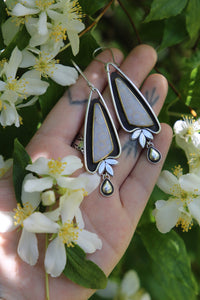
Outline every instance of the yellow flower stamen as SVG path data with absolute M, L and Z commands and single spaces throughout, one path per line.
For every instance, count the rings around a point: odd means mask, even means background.
M 176 222 L 176 227 L 181 226 L 181 228 L 183 232 L 187 232 L 192 228 L 193 224 L 192 220 L 190 220 L 192 219 L 188 217 L 190 216 L 185 215 L 185 217 L 180 217 L 177 223 Z
M 75 244 L 78 238 L 79 232 L 78 233 L 79 228 L 78 227 L 75 223 L 71 222 L 65 222 L 61 227 L 58 234 L 59 236 L 62 240 L 67 246 L 67 247 L 71 247 L 75 246 L 73 244 L 74 242 Z
M 23 207 L 22 207 L 20 203 L 17 204 L 17 208 L 14 209 L 15 214 L 14 217 L 15 221 L 14 224 L 15 226 L 20 225 L 23 227 L 23 222 L 26 218 L 32 214 L 33 210 L 33 208 L 31 204 L 27 202 L 26 202 Z
M 51 160 L 48 162 L 49 172 L 49 173 L 53 175 L 60 174 L 63 172 L 67 164 L 67 162 L 62 162 L 59 160 Z
M 36 64 L 34 65 L 34 69 L 40 72 L 41 76 L 48 77 L 47 73 L 51 72 L 53 75 L 53 71 L 56 67 L 55 64 L 60 62 L 59 61 L 59 60 L 52 59 L 48 56 L 49 55 L 44 53 L 37 59 L 36 60 Z
M 50 34 L 50 38 L 54 40 L 56 42 L 60 41 L 61 40 L 66 40 L 67 36 L 66 33 L 66 29 L 64 29 L 61 25 L 57 25 L 53 27 L 51 32 Z
M 173 174 L 178 178 L 180 178 L 183 174 L 183 169 L 180 165 L 176 165 L 178 166 L 175 166 L 173 170 Z
M 56 2 L 53 0 L 36 0 L 35 3 L 35 4 L 41 11 L 45 11 L 46 10 L 54 3 Z

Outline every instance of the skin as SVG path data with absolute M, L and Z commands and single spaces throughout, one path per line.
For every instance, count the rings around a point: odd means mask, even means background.
M 114 175 L 112 182 L 115 188 L 114 194 L 108 198 L 101 196 L 98 188 L 80 204 L 86 227 L 89 231 L 97 233 L 103 242 L 103 248 L 87 257 L 100 266 L 108 276 L 122 256 L 127 248 L 143 211 L 159 175 L 171 141 L 172 135 L 171 128 L 166 124 L 161 124 L 162 130 L 154 139 L 154 144 L 162 154 L 162 160 L 156 165 L 149 163 L 146 158 L 146 149 L 143 153 L 135 141 L 130 142 L 129 134 L 120 129 L 114 112 L 107 82 L 106 73 L 103 64 L 94 60 L 85 71 L 87 78 L 101 91 L 110 111 L 118 131 L 123 150 L 118 165 L 114 167 Z M 82 154 L 70 146 L 78 132 L 83 132 L 83 125 L 87 99 L 90 90 L 85 80 L 80 76 L 76 84 L 70 87 L 70 91 L 66 92 L 47 117 L 43 124 L 27 146 L 27 150 L 33 160 L 41 156 L 57 159 L 70 154 L 77 155 L 82 159 Z M 33 268 L 21 260 L 16 253 L 20 232 L 15 231 L 0 235 L 0 298 L 8 300 L 14 299 L 19 300 L 31 299 L 45 300 L 45 274 L 43 265 L 44 257 L 44 238 L 39 236 L 40 258 Z M 124 73 L 139 87 L 143 84 L 141 91 L 147 97 L 157 116 L 167 95 L 167 81 L 161 74 L 148 75 L 155 64 L 157 58 L 155 50 L 151 47 L 146 45 L 140 45 L 131 51 L 127 58 L 123 59 L 122 53 L 118 49 L 113 49 L 115 59 Z M 94 291 L 79 286 L 71 282 L 62 275 L 58 278 L 49 277 L 50 291 L 50 299 L 65 300 L 63 299 L 78 300 L 88 299 Z M 11 177 L 7 176 L 0 181 L 0 210 L 11 211 L 16 205 Z M 97 57 L 103 61 L 112 61 L 110 51 L 105 51 Z

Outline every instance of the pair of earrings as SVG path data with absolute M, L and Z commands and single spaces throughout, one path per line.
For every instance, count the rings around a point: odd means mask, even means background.
M 111 196 L 115 190 L 110 178 L 114 175 L 113 166 L 119 162 L 115 159 L 121 155 L 121 146 L 117 131 L 104 99 L 99 90 L 90 83 L 78 66 L 73 62 L 75 67 L 86 80 L 91 90 L 89 95 L 85 119 L 84 132 L 84 148 L 84 159 L 86 170 L 90 173 L 95 173 L 97 172 L 102 176 L 103 180 L 100 187 L 100 191 L 103 196 Z M 138 140 L 138 141 L 142 148 L 147 148 L 147 157 L 150 162 L 155 163 L 159 162 L 161 158 L 161 153 L 153 146 L 153 134 L 159 133 L 160 129 L 160 124 L 156 116 L 148 102 L 139 90 L 134 84 L 121 70 L 114 62 L 107 62 L 105 65 L 111 95 L 117 117 L 121 126 L 126 132 L 131 133 L 130 140 Z M 111 67 L 115 68 L 115 72 L 111 72 Z M 95 92 L 98 97 L 92 97 Z

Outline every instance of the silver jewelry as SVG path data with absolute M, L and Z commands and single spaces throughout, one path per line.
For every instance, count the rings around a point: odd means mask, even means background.
M 75 67 L 84 78 L 87 82 L 91 90 L 88 98 L 88 102 L 86 111 L 84 129 L 84 161 L 86 170 L 90 173 L 94 173 L 98 172 L 99 175 L 101 175 L 103 180 L 100 187 L 100 191 L 103 196 L 111 196 L 114 191 L 114 187 L 109 178 L 114 175 L 113 166 L 119 162 L 115 159 L 120 156 L 121 152 L 121 147 L 119 139 L 118 134 L 113 121 L 106 104 L 99 90 L 90 83 L 78 66 L 72 60 L 72 62 Z M 93 98 L 94 93 L 98 97 Z
M 156 149 L 152 141 L 154 137 L 153 138 L 153 134 L 158 134 L 161 129 L 160 124 L 153 110 L 145 98 L 140 91 L 135 85 L 121 70 L 116 64 L 114 60 L 114 56 L 110 48 L 114 62 L 106 62 L 100 61 L 105 64 L 111 96 L 118 119 L 121 126 L 125 131 L 131 133 L 130 140 L 137 140 L 142 148 L 147 148 L 147 158 L 150 162 L 155 163 L 159 162 L 161 159 L 161 154 L 158 149 Z M 111 73 L 110 66 L 115 67 L 115 71 Z M 99 48 L 94 51 L 93 55 L 98 52 L 102 48 Z

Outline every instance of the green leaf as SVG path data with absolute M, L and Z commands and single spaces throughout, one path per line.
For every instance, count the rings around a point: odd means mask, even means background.
M 2 0 L 0 0 L 0 26 L 3 24 L 8 16 L 6 12 L 6 6 L 4 1 Z M 2 30 L 1 27 L 0 28 L 0 49 L 3 49 L 5 46 L 3 40 Z
M 18 203 L 22 204 L 21 201 L 21 195 L 22 183 L 26 174 L 29 172 L 25 170 L 25 167 L 32 162 L 30 157 L 23 146 L 20 143 L 17 139 L 15 139 L 14 144 L 13 163 L 13 181 L 15 192 L 16 199 Z
M 199 102 L 200 86 L 199 81 L 200 83 L 200 65 L 197 67 L 193 68 L 193 69 L 188 71 L 184 76 L 182 76 L 181 82 L 180 84 L 182 93 L 182 97 L 186 105 L 199 110 Z
M 11 42 L 5 49 L 1 54 L 0 56 L 0 60 L 3 60 L 1 59 L 5 58 L 9 59 L 11 54 L 13 50 L 16 46 L 20 49 L 18 50 L 22 50 L 29 44 L 30 36 L 27 31 L 25 27 L 25 25 L 21 24 L 19 30 L 12 40 Z
M 154 268 L 154 274 L 156 283 L 159 287 L 161 293 L 162 291 L 165 296 L 161 296 L 161 294 L 159 299 L 172 300 L 188 300 L 188 299 L 192 300 L 196 299 L 197 290 L 197 286 L 195 281 L 191 270 L 190 261 L 183 241 L 176 232 L 172 231 L 166 234 L 161 234 L 156 228 L 154 224 L 149 224 L 139 228 L 139 233 L 144 244 L 146 249 L 150 255 Z
M 4 23 L 6 19 L 8 16 L 6 11 L 6 7 L 7 8 L 5 3 L 4 0 L 0 0 L 0 24 Z
M 191 38 L 191 39 L 197 36 L 198 33 L 200 28 L 199 15 L 200 17 L 200 0 L 190 0 L 188 3 L 188 5 L 186 11 L 186 27 L 189 34 Z
M 35 105 L 18 109 L 18 112 L 22 118 L 22 120 L 23 124 L 19 127 L 15 127 L 14 125 L 10 126 L 5 126 L 7 127 L 0 126 L 0 134 L 1 142 L 0 153 L 7 158 L 11 157 L 13 153 L 13 147 L 16 136 L 23 146 L 26 146 L 36 131 L 36 130 L 41 119 L 40 114 L 37 108 L 37 102 Z
M 102 8 L 107 4 L 110 2 L 107 0 L 86 0 L 88 1 L 83 0 L 79 0 L 80 6 L 81 6 L 84 13 L 88 15 L 92 15 L 97 11 Z
M 67 259 L 67 263 L 65 268 L 64 271 L 65 276 L 71 280 L 72 281 L 78 284 L 87 288 L 97 289 L 101 289 L 105 288 L 107 283 L 107 279 L 104 273 L 96 264 L 89 260 L 86 260 L 84 251 L 78 246 L 74 244 L 74 247 L 67 247 L 66 245 Z
M 146 17 L 145 22 L 149 22 L 155 20 L 159 20 L 167 18 L 178 15 L 184 8 L 186 5 L 187 4 L 187 0 L 153 0 L 153 1 L 151 5 L 151 9 L 149 15 Z
M 188 35 L 186 30 L 185 27 L 185 20 L 184 16 L 180 15 L 166 20 L 165 21 L 165 25 L 163 37 L 162 42 L 159 48 L 159 51 L 164 48 L 175 45 L 181 42 L 185 39 L 186 39 Z

